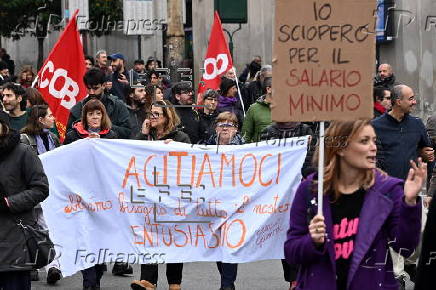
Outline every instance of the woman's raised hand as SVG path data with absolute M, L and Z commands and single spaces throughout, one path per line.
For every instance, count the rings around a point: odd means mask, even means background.
M 405 202 L 409 205 L 415 205 L 417 197 L 427 177 L 427 164 L 421 160 L 423 159 L 418 157 L 418 161 L 417 165 L 414 161 L 410 161 L 411 165 L 407 178 L 404 185 L 404 190 Z

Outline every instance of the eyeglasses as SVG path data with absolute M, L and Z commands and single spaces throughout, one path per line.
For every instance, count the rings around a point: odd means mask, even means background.
M 192 90 L 182 90 L 181 89 L 180 94 L 189 94 L 193 92 Z
M 150 118 L 156 118 L 156 119 L 164 115 L 162 114 L 164 113 L 156 112 L 151 112 L 150 114 Z
M 220 128 L 232 128 L 236 127 L 236 125 L 232 123 L 228 123 L 220 122 L 219 124 L 218 122 L 216 126 Z

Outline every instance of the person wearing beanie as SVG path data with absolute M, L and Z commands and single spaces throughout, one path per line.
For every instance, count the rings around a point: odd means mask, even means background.
M 221 81 L 220 87 L 220 91 L 221 95 L 219 97 L 218 102 L 217 113 L 226 112 L 231 112 L 235 114 L 238 118 L 239 128 L 242 128 L 242 126 L 244 115 L 241 102 L 237 95 L 238 93 L 236 83 L 235 81 L 224 77 Z

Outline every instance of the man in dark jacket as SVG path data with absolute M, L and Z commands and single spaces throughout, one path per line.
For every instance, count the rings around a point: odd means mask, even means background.
M 116 54 L 109 55 L 108 58 L 111 62 L 112 72 L 111 79 L 112 85 L 112 89 L 110 90 L 111 94 L 117 96 L 120 100 L 125 101 L 128 95 L 130 87 L 130 77 L 125 67 L 125 57 L 119 53 L 114 53 Z M 133 80 L 134 82 L 138 79 L 137 73 L 133 70 Z
M 254 56 L 250 64 L 247 64 L 245 69 L 243 71 L 239 77 L 239 81 L 243 83 L 247 81 L 251 81 L 259 70 L 261 69 L 262 60 L 260 56 L 259 55 L 255 55 L 257 56 Z
M 244 107 L 246 112 L 251 105 L 251 104 L 255 103 L 258 98 L 263 94 L 263 89 L 262 91 L 264 79 L 268 77 L 272 77 L 272 66 L 270 65 L 264 65 L 260 70 L 259 74 L 255 80 L 245 85 L 243 89 L 242 90 L 242 98 L 244 103 Z
M 9 117 L 4 112 L 0 112 L 0 221 L 1 225 L 0 230 L 0 235 L 2 242 L 0 253 L 0 289 L 12 289 L 31 290 L 30 271 L 32 268 L 32 263 L 27 252 L 26 240 L 24 236 L 23 229 L 16 224 L 21 220 L 23 225 L 36 224 L 36 219 L 33 212 L 34 207 L 48 197 L 49 192 L 48 181 L 44 171 L 40 160 L 31 147 L 20 143 L 20 135 L 9 127 Z
M 392 176 L 405 180 L 410 168 L 410 160 L 414 160 L 419 156 L 423 157 L 423 161 L 432 162 L 434 158 L 432 146 L 424 125 L 420 118 L 411 116 L 410 113 L 416 104 L 416 100 L 412 89 L 405 85 L 396 85 L 393 90 L 391 97 L 393 106 L 391 111 L 372 121 L 375 130 L 377 135 L 377 167 L 382 169 Z
M 425 127 L 421 119 L 410 115 L 412 110 L 416 104 L 416 100 L 412 89 L 405 85 L 398 85 L 393 88 L 391 93 L 392 109 L 390 112 L 386 113 L 372 121 L 377 137 L 377 167 L 387 172 L 390 176 L 399 178 L 405 180 L 410 170 L 410 160 L 415 160 L 420 155 L 425 162 L 434 162 L 434 151 Z M 402 269 L 406 269 L 400 255 L 393 253 L 394 267 L 396 270 L 397 279 L 400 280 L 401 284 L 405 285 L 405 274 Z M 412 280 L 414 275 L 414 263 L 406 268 L 411 274 Z
M 81 118 L 81 114 L 83 105 L 92 98 L 97 98 L 104 104 L 108 115 L 112 123 L 112 128 L 117 134 L 120 139 L 126 139 L 130 138 L 131 126 L 129 119 L 129 113 L 127 107 L 124 102 L 109 94 L 104 94 L 105 75 L 100 69 L 91 69 L 85 73 L 84 80 L 89 95 L 71 108 L 70 115 L 67 126 L 67 132 L 72 128 L 72 124 Z
M 204 101 L 204 109 L 199 111 L 200 121 L 200 135 L 201 143 L 205 143 L 215 132 L 215 120 L 218 115 L 217 108 L 219 93 L 214 90 L 210 89 L 205 92 L 203 101 Z
M 192 103 L 193 105 L 193 92 L 191 87 L 188 83 L 184 82 L 179 82 L 174 85 L 172 89 L 173 99 L 174 97 L 176 108 L 176 112 L 179 117 L 181 121 L 181 125 L 180 129 L 189 136 L 190 140 L 193 144 L 197 144 L 200 139 L 200 128 L 199 115 L 197 111 L 193 110 Z
M 374 85 L 375 87 L 380 86 L 390 89 L 391 89 L 396 85 L 398 84 L 394 75 L 393 72 L 391 65 L 384 63 L 386 64 L 381 64 L 378 69 L 378 73 L 374 80 Z

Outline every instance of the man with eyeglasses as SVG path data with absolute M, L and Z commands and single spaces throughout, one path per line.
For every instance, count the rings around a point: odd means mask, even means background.
M 70 115 L 67 126 L 67 132 L 71 129 L 73 124 L 81 118 L 82 107 L 92 98 L 97 98 L 104 104 L 108 115 L 112 123 L 112 128 L 117 134 L 120 139 L 129 139 L 131 130 L 131 125 L 129 119 L 129 113 L 126 104 L 113 95 L 104 92 L 106 79 L 105 75 L 101 70 L 94 68 L 86 72 L 84 78 L 84 82 L 88 92 L 88 96 L 72 107 L 70 111 Z
M 377 161 L 378 167 L 384 170 L 391 176 L 405 180 L 410 168 L 410 160 L 415 160 L 419 155 L 427 162 L 432 162 L 434 158 L 433 151 L 430 140 L 427 134 L 426 129 L 421 119 L 410 115 L 416 104 L 416 100 L 413 90 L 409 87 L 405 85 L 398 85 L 393 88 L 391 97 L 392 105 L 392 110 L 386 113 L 372 121 L 374 127 L 377 135 L 378 141 Z
M 180 129 L 189 136 L 192 144 L 197 144 L 200 139 L 200 128 L 199 115 L 192 105 L 194 101 L 193 98 L 193 92 L 192 88 L 189 83 L 185 82 L 179 82 L 174 85 L 172 89 L 173 99 L 176 106 L 176 111 L 181 121 L 181 125 Z
M 385 171 L 391 176 L 405 180 L 410 170 L 410 160 L 416 160 L 419 156 L 426 162 L 434 162 L 434 151 L 425 127 L 421 119 L 410 115 L 417 102 L 412 89 L 405 85 L 398 85 L 393 88 L 391 95 L 392 110 L 386 113 L 372 121 L 377 137 L 377 167 Z M 416 268 L 414 261 L 410 265 L 411 257 L 406 267 L 402 257 L 392 251 L 395 275 L 402 285 L 405 285 L 406 278 L 409 274 L 413 282 Z

